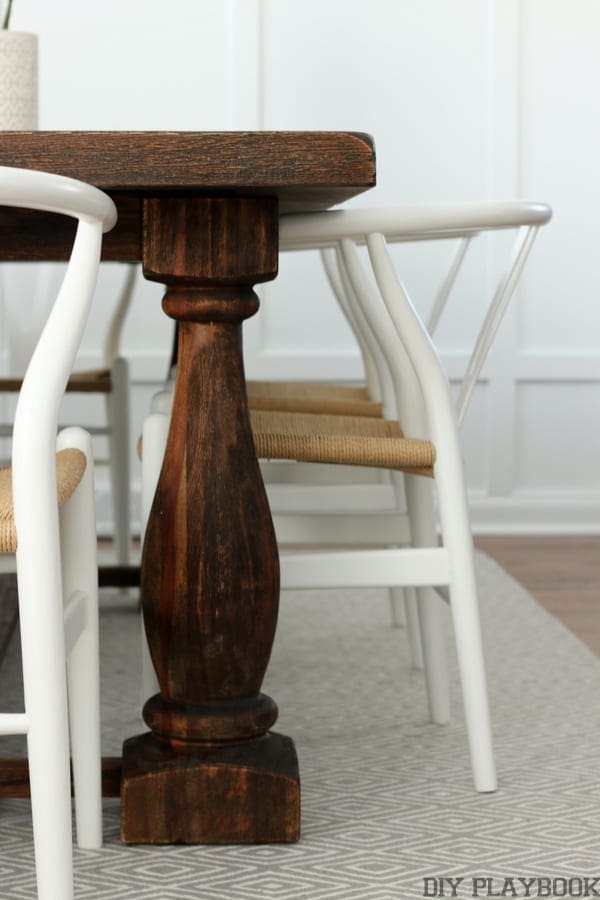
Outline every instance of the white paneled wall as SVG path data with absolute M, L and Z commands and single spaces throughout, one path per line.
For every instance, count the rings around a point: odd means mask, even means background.
M 595 246 L 600 224 L 596 205 L 597 161 L 600 156 L 600 120 L 594 115 L 600 74 L 597 36 L 600 30 L 600 4 L 595 0 L 369 0 L 176 0 L 89 0 L 78 4 L 62 0 L 18 0 L 13 26 L 40 34 L 40 128 L 190 129 L 336 129 L 370 131 L 376 138 L 379 185 L 351 205 L 524 196 L 549 202 L 556 209 L 553 223 L 540 235 L 521 289 L 485 371 L 463 432 L 475 527 L 490 531 L 587 531 L 600 528 L 600 430 L 595 413 L 600 407 L 600 256 Z M 360 360 L 347 327 L 327 293 L 318 262 L 309 256 L 282 258 L 278 281 L 259 287 L 263 310 L 246 325 L 247 369 L 251 377 L 360 378 Z M 140 282 L 123 340 L 134 374 L 134 428 L 138 429 L 148 397 L 165 372 L 172 327 L 160 311 L 160 286 Z M 481 247 L 470 262 L 440 332 L 444 363 L 455 377 L 463 370 L 466 345 L 499 257 L 493 244 Z M 437 267 L 447 250 L 442 244 L 430 253 L 402 253 L 402 269 L 419 305 L 427 307 Z M 31 287 L 31 272 L 8 267 L 2 273 L 2 326 L 7 332 L 24 302 L 19 282 L 40 302 L 50 269 Z M 84 342 L 81 364 L 97 361 L 102 323 L 120 276 L 115 265 L 102 272 L 97 303 Z

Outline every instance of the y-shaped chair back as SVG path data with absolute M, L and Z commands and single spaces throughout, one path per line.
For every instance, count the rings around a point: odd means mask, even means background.
M 387 244 L 456 239 L 457 247 L 449 268 L 435 296 L 426 324 L 426 331 L 433 337 L 473 238 L 483 233 L 509 229 L 518 231 L 509 260 L 493 295 L 466 368 L 456 406 L 458 422 L 462 424 L 474 388 L 490 348 L 515 290 L 540 226 L 548 222 L 551 212 L 545 204 L 517 201 L 460 204 L 430 204 L 374 210 L 337 211 L 321 214 L 282 217 L 281 248 L 287 251 L 320 248 L 329 283 L 353 330 L 360 335 L 360 346 L 366 348 L 366 355 L 374 359 L 379 384 L 392 381 L 396 394 L 392 409 L 397 407 L 399 390 L 403 393 L 404 387 L 394 382 L 394 371 L 397 367 L 398 338 L 389 328 L 389 320 L 382 312 L 357 254 L 356 245 L 368 243 L 368 234 L 382 233 Z M 391 394 L 382 399 L 389 417 Z M 370 231 L 377 226 L 380 232 Z M 337 256 L 337 270 L 333 258 Z

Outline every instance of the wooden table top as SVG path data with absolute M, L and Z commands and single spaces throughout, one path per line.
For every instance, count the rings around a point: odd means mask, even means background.
M 375 154 L 372 138 L 364 134 L 348 132 L 68 132 L 39 131 L 33 132 L 0 132 L 0 164 L 49 171 L 87 181 L 107 191 L 116 202 L 119 212 L 119 225 L 105 237 L 103 258 L 133 262 L 141 256 L 142 204 L 145 197 L 184 192 L 207 196 L 278 196 L 281 213 L 326 209 L 375 186 Z M 14 216 L 0 216 L 0 259 L 60 259 L 71 237 L 71 230 L 42 213 L 22 213 L 22 222 L 16 225 Z

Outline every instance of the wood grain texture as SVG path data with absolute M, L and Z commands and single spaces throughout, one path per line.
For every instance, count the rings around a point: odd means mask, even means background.
M 276 198 L 225 198 L 169 197 L 144 200 L 144 274 L 146 278 L 174 285 L 219 285 L 220 295 L 224 285 L 251 285 L 272 279 L 277 275 L 278 259 L 278 204 Z M 199 316 L 198 305 L 201 298 L 196 291 L 189 305 L 189 318 L 193 320 L 207 319 L 206 310 Z M 183 308 L 165 310 L 178 321 L 185 320 L 188 316 Z M 213 314 L 219 309 L 222 313 L 228 307 L 217 300 Z M 238 322 L 246 316 L 242 313 L 233 315 Z M 196 241 L 189 240 L 189 235 L 202 236 Z
M 109 192 L 118 207 L 119 219 L 116 228 L 104 238 L 103 259 L 117 261 L 139 261 L 142 253 L 142 199 L 166 193 L 182 192 L 209 195 L 271 196 L 278 198 L 281 213 L 324 209 L 344 201 L 375 185 L 375 158 L 372 139 L 368 135 L 337 132 L 0 132 L 0 165 L 44 170 L 84 180 Z M 0 259 L 64 260 L 72 244 L 73 226 L 69 219 L 31 211 L 9 212 L 0 208 Z
M 279 590 L 276 544 L 268 506 L 255 455 L 243 390 L 239 327 L 226 323 L 210 323 L 199 327 L 187 322 L 180 327 L 180 354 L 166 458 L 146 533 L 142 562 L 142 601 L 151 650 L 163 696 L 175 700 L 190 700 L 195 706 L 225 698 L 254 697 L 259 692 L 274 636 Z
M 241 323 L 259 308 L 252 284 L 272 278 L 277 270 L 278 205 L 275 198 L 231 198 L 163 197 L 144 201 L 144 274 L 168 285 L 162 308 L 178 322 L 179 352 L 172 416 L 163 466 L 146 530 L 142 560 L 141 595 L 149 646 L 161 692 L 146 703 L 143 716 L 153 733 L 128 740 L 123 748 L 122 839 L 126 842 L 208 842 L 296 840 L 299 833 L 299 778 L 294 746 L 288 738 L 267 733 L 277 717 L 276 703 L 260 691 L 274 639 L 279 598 L 279 572 L 276 539 L 252 439 L 243 370 Z
M 295 750 L 291 739 L 270 732 L 251 742 L 229 745 L 196 747 L 192 753 L 184 743 L 176 746 L 158 742 L 149 734 L 134 738 L 124 744 L 122 798 L 122 840 L 126 843 L 163 843 L 205 844 L 295 842 L 300 837 L 300 791 Z
M 108 191 L 130 191 L 134 189 L 150 192 L 184 187 L 188 191 L 247 189 L 252 192 L 262 189 L 287 191 L 295 187 L 337 188 L 355 192 L 375 185 L 375 162 L 372 138 L 365 134 L 344 132 L 67 132 L 36 132 L 0 132 L 0 164 L 37 168 L 90 182 Z
M 552 536 L 498 536 L 477 536 L 475 545 L 494 559 L 511 575 L 525 587 L 546 610 L 558 619 L 598 655 L 600 655 L 600 537 L 592 535 Z
M 28 765 L 28 758 L 7 758 L 0 760 L 0 798 L 30 798 L 30 789 Z M 121 780 L 121 757 L 102 757 L 102 797 L 119 797 Z M 73 794 L 73 785 L 71 789 Z
M 9 209 L 0 207 L 0 261 L 58 261 L 67 259 L 72 247 L 75 230 L 74 220 L 57 214 L 49 214 L 37 211 Z M 112 193 L 118 209 L 118 222 L 113 230 L 103 236 L 102 259 L 120 262 L 134 262 L 141 259 L 142 232 L 142 200 L 140 196 Z

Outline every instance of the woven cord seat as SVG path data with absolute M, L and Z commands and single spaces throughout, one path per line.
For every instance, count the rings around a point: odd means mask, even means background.
M 250 409 L 300 413 L 320 413 L 332 415 L 355 416 L 362 416 L 378 418 L 382 417 L 382 403 L 370 401 L 366 387 L 317 383 L 319 382 L 283 382 L 249 381 L 247 386 Z
M 86 458 L 84 453 L 78 449 L 70 448 L 58 452 L 56 456 L 57 488 L 58 506 L 62 507 L 70 498 L 81 481 L 86 469 Z M 12 485 L 12 468 L 3 466 L 0 470 L 0 553 L 14 553 L 17 548 L 17 538 L 14 520 Z
M 291 459 L 295 461 L 377 467 L 432 477 L 435 458 L 435 448 L 431 441 L 404 437 L 398 422 L 375 418 L 302 414 L 251 410 L 251 420 L 257 456 L 264 459 Z

